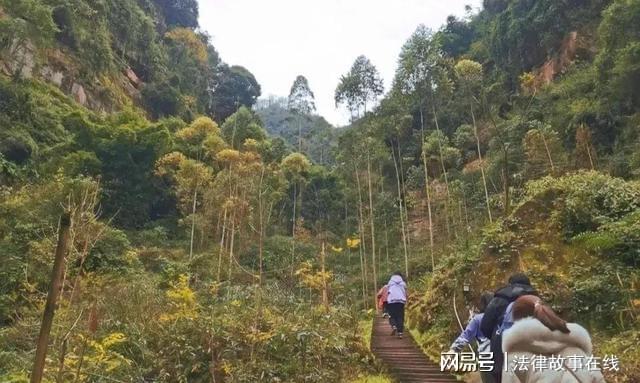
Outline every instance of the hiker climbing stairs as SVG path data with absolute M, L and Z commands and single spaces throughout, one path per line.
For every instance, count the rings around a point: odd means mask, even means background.
M 456 379 L 451 375 L 441 371 L 438 365 L 430 361 L 407 332 L 402 338 L 390 335 L 392 330 L 387 319 L 377 316 L 374 319 L 371 342 L 372 353 L 385 364 L 393 376 L 401 383 L 411 383 L 416 382 L 433 383 L 456 382 Z

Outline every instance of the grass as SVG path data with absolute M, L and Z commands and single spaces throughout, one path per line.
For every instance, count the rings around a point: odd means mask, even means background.
M 379 375 L 368 375 L 360 377 L 355 380 L 354 380 L 349 383 L 393 383 L 392 379 L 385 375 Z
M 362 341 L 367 350 L 370 350 L 371 346 L 371 337 L 373 325 L 373 316 L 376 314 L 371 310 L 359 321 L 358 325 Z M 351 383 L 393 383 L 394 381 L 391 377 L 381 372 L 371 374 L 361 375 L 349 382 Z
M 362 339 L 365 346 L 367 350 L 371 350 L 371 335 L 372 331 L 373 321 L 372 317 L 368 316 L 366 318 L 359 321 L 359 326 Z

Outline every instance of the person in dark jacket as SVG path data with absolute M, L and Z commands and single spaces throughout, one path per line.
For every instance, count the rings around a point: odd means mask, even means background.
M 531 285 L 527 276 L 522 273 L 518 273 L 511 276 L 508 281 L 508 285 L 497 290 L 486 309 L 480 325 L 480 331 L 491 339 L 490 345 L 494 360 L 494 367 L 493 371 L 495 379 L 497 383 L 501 383 L 501 373 L 503 365 L 503 360 L 501 328 L 502 323 L 507 306 L 521 296 L 526 295 L 538 295 L 536 291 Z

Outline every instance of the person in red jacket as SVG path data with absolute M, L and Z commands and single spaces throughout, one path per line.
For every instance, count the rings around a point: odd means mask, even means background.
M 385 285 L 378 291 L 377 296 L 377 309 L 382 312 L 383 316 L 384 317 L 388 317 L 389 315 L 387 311 L 387 305 L 388 289 L 388 285 Z

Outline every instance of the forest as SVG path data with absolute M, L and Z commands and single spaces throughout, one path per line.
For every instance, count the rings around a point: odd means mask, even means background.
M 56 254 L 61 238 L 66 238 L 59 291 L 44 364 L 44 382 L 392 382 L 368 348 L 376 293 L 394 270 L 405 274 L 411 293 L 407 316 L 412 335 L 434 361 L 447 349 L 482 292 L 496 290 L 512 272 L 525 271 L 544 299 L 563 317 L 589 329 L 597 355 L 616 354 L 622 370 L 605 374 L 609 382 L 637 382 L 640 375 L 640 93 L 640 0 L 484 0 L 481 10 L 467 9 L 466 17 L 449 16 L 437 30 L 419 24 L 401 48 L 391 86 L 386 90 L 375 64 L 363 54 L 336 80 L 335 103 L 352 116 L 348 126 L 334 127 L 316 112 L 314 93 L 303 73 L 293 79 L 289 96 L 264 98 L 251 69 L 227 63 L 200 26 L 197 0 L 0 0 L 0 382 L 30 381 Z

